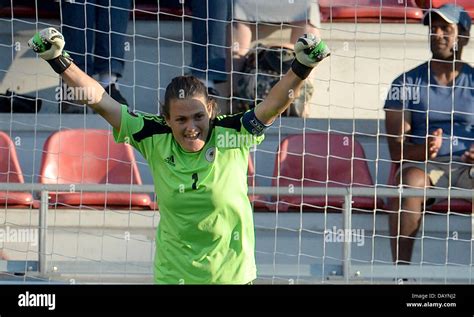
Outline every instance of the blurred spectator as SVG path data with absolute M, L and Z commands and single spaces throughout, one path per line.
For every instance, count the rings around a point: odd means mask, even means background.
M 220 95 L 215 88 L 215 84 L 221 83 L 227 81 L 226 64 L 226 43 L 227 29 L 230 18 L 230 0 L 192 0 L 190 3 L 192 14 L 192 56 L 191 73 L 202 81 L 208 88 L 210 95 Z
M 300 36 L 306 33 L 319 34 L 318 28 L 320 24 L 319 8 L 317 1 L 301 0 L 295 0 L 290 2 L 286 0 L 266 0 L 262 1 L 240 0 L 234 0 L 233 17 L 237 22 L 233 23 L 232 48 L 233 94 L 236 100 L 234 112 L 241 111 L 254 107 L 256 103 L 264 99 L 270 89 L 289 68 L 292 58 L 294 44 Z M 310 81 L 306 81 L 305 86 L 295 93 L 295 101 L 283 115 L 305 117 L 309 114 L 306 105 L 310 99 L 313 91 Z M 251 48 L 253 41 L 259 41 L 273 31 L 285 28 L 291 28 L 291 39 L 280 39 L 276 42 L 270 42 L 268 46 L 258 44 Z M 255 73 L 259 74 L 255 78 Z
M 68 39 L 74 39 L 67 42 L 65 48 L 79 67 L 91 76 L 97 75 L 99 82 L 114 99 L 122 104 L 128 104 L 124 97 L 120 93 L 117 81 L 122 75 L 124 67 L 125 39 L 132 0 L 61 0 L 62 34 Z M 72 102 L 61 102 L 61 113 L 84 113 L 86 108 L 77 106 Z
M 292 1 L 284 0 L 263 0 L 259 1 L 249 0 L 234 0 L 233 11 L 233 17 L 237 22 L 233 24 L 232 44 L 234 65 L 233 71 L 239 71 L 242 62 L 240 61 L 250 50 L 252 41 L 261 39 L 265 33 L 279 29 L 291 27 L 291 38 L 276 44 L 292 49 L 294 44 L 301 35 L 308 33 L 319 34 L 320 21 L 319 8 L 317 1 L 311 0 L 296 0 Z
M 234 90 L 234 103 L 233 101 L 234 112 L 243 112 L 255 107 L 259 103 L 267 96 L 271 89 L 290 68 L 294 56 L 294 52 L 292 48 L 277 46 L 267 46 L 260 43 L 246 54 L 244 64 L 236 81 L 236 87 Z M 304 86 L 295 92 L 293 102 L 281 116 L 302 117 L 306 117 L 310 114 L 307 105 L 312 96 L 313 88 L 311 81 L 305 81 Z
M 405 186 L 415 188 L 437 187 L 444 188 L 454 187 L 472 189 L 474 184 L 471 173 L 474 159 L 474 133 L 473 126 L 474 122 L 473 103 L 474 69 L 461 60 L 463 49 L 468 43 L 471 25 L 471 19 L 462 7 L 449 4 L 427 12 L 422 23 L 429 26 L 432 59 L 401 75 L 393 82 L 385 103 L 386 121 L 389 148 L 392 160 L 402 164 L 398 176 L 398 181 Z M 430 207 L 437 199 L 418 197 L 408 197 L 401 200 L 393 199 L 391 208 L 394 212 L 389 219 L 393 262 L 401 264 L 410 264 L 415 237 L 419 229 L 425 204 Z

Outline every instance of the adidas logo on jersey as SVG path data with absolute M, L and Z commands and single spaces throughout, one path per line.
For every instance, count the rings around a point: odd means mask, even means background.
M 165 160 L 165 162 L 169 164 L 174 167 L 175 167 L 175 163 L 174 156 L 172 155 L 168 157 Z

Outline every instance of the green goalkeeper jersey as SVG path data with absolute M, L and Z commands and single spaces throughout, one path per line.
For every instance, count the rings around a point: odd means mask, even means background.
M 201 151 L 192 153 L 184 151 L 175 140 L 170 129 L 161 116 L 129 113 L 126 106 L 122 106 L 121 125 L 119 132 L 114 131 L 115 141 L 129 143 L 139 151 L 147 161 L 152 173 L 160 212 L 160 220 L 156 235 L 156 251 L 154 263 L 154 275 L 155 283 L 178 284 L 244 284 L 256 279 L 256 269 L 254 251 L 255 242 L 252 210 L 247 194 L 247 176 L 249 148 L 263 140 L 263 136 L 257 136 L 248 131 L 242 124 L 243 114 L 219 117 L 211 121 L 209 135 L 205 145 Z

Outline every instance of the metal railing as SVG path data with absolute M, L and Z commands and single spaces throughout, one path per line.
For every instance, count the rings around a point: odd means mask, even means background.
M 464 189 L 434 189 L 430 188 L 422 189 L 418 189 L 381 185 L 372 187 L 290 187 L 249 187 L 249 194 L 273 196 L 344 196 L 343 213 L 343 230 L 351 230 L 352 208 L 352 196 L 371 197 L 421 197 L 448 198 L 455 199 L 459 198 L 472 200 L 474 195 L 474 190 Z M 68 192 L 72 193 L 85 192 L 116 192 L 139 193 L 154 193 L 154 185 L 112 184 L 37 184 L 0 183 L 0 191 L 23 192 L 40 192 L 39 225 L 38 231 L 39 265 L 39 273 L 43 276 L 47 274 L 46 252 L 47 230 L 48 198 L 50 192 Z M 344 241 L 343 248 L 343 276 L 348 278 L 351 272 L 351 241 Z

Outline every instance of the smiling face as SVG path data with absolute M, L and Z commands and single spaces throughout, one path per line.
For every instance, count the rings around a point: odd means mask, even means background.
M 210 108 L 207 104 L 205 96 L 196 95 L 198 96 L 191 97 L 184 99 L 170 99 L 169 116 L 164 118 L 171 129 L 174 137 L 177 142 L 185 152 L 196 152 L 201 150 L 204 146 L 209 132 L 210 112 Z
M 458 44 L 458 25 L 449 23 L 437 14 L 433 14 L 431 19 L 430 38 L 430 44 L 432 53 L 434 59 L 445 60 L 453 60 L 455 51 L 456 49 L 460 49 L 462 47 L 455 48 Z
M 199 79 L 193 76 L 179 76 L 172 79 L 168 85 L 165 92 L 165 100 L 161 107 L 161 112 L 172 132 L 175 139 L 184 151 L 191 152 L 196 152 L 201 150 L 204 146 L 209 133 L 210 120 L 214 119 L 218 112 L 218 106 L 214 99 L 208 97 L 207 88 Z

